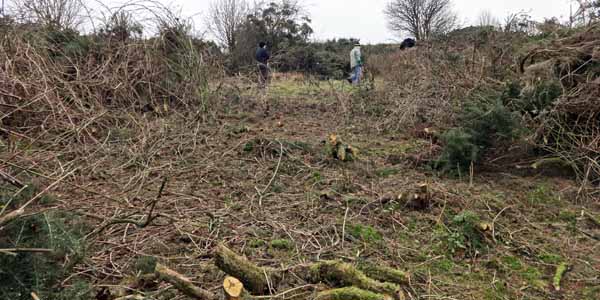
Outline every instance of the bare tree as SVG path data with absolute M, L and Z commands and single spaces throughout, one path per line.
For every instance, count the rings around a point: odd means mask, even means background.
M 527 34 L 531 34 L 535 33 L 536 27 L 536 22 L 532 21 L 531 15 L 528 12 L 523 11 L 516 13 L 512 13 L 506 16 L 504 20 L 504 32 L 518 32 Z
M 237 34 L 238 30 L 243 24 L 249 11 L 249 6 L 246 0 L 215 0 L 211 5 L 207 19 L 207 26 L 210 31 L 215 37 L 221 45 L 227 48 L 231 52 L 235 49 L 237 42 Z
M 84 9 L 83 3 L 79 0 L 15 0 L 14 5 L 17 12 L 24 17 L 42 25 L 49 26 L 54 26 L 63 29 L 76 29 L 82 22 L 82 13 Z
M 490 11 L 485 10 L 485 11 L 480 12 L 479 16 L 478 16 L 476 25 L 479 26 L 485 27 L 489 26 L 498 27 L 500 26 L 500 22 L 498 18 L 493 15 Z
M 597 20 L 600 16 L 600 0 L 572 0 L 577 3 L 579 7 L 573 16 L 571 12 L 571 22 L 577 22 L 581 24 L 586 25 Z
M 451 10 L 451 0 L 394 0 L 387 5 L 384 13 L 388 20 L 388 27 L 393 31 L 399 34 L 408 33 L 412 35 L 418 40 L 427 39 L 432 37 L 432 35 L 445 33 L 455 28 L 457 21 L 457 15 Z

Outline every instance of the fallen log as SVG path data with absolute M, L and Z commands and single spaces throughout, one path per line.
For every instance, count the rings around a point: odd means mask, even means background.
M 393 299 L 389 296 L 379 294 L 364 290 L 354 287 L 345 287 L 347 288 L 334 289 L 321 292 L 317 294 L 316 300 L 390 300 Z
M 254 264 L 243 257 L 238 255 L 223 245 L 219 245 L 216 250 L 215 255 L 215 264 L 222 270 L 229 275 L 238 278 L 249 291 L 255 294 L 262 294 L 269 289 L 267 288 L 276 286 L 286 272 L 292 271 L 296 276 L 314 284 L 325 282 L 335 287 L 354 287 L 377 294 L 382 294 L 389 295 L 396 299 L 403 299 L 403 292 L 401 288 L 398 284 L 387 282 L 380 282 L 370 277 L 350 264 L 338 261 L 324 261 L 306 265 L 297 266 L 287 270 L 280 270 L 269 268 L 262 268 Z M 397 272 L 392 272 L 388 270 L 387 276 L 403 283 L 404 277 Z
M 170 283 L 177 289 L 186 295 L 195 299 L 202 300 L 216 300 L 217 298 L 214 294 L 195 285 L 191 281 L 191 280 L 173 270 L 170 269 L 158 263 L 155 268 L 155 272 L 159 279 Z
M 334 286 L 343 287 L 348 287 L 353 286 L 365 290 L 380 294 L 391 295 L 396 299 L 400 299 L 400 294 L 402 294 L 402 289 L 396 284 L 385 282 L 380 282 L 369 277 L 359 270 L 350 264 L 337 261 L 325 261 L 323 262 L 316 263 L 310 266 L 310 276 L 308 280 L 313 283 L 324 282 L 328 282 Z
M 379 281 L 393 283 L 401 285 L 410 285 L 410 273 L 396 269 L 367 263 L 358 264 L 358 268 L 369 277 Z
M 269 268 L 262 268 L 257 266 L 243 257 L 238 255 L 223 245 L 218 245 L 215 254 L 215 263 L 222 271 L 231 276 L 239 279 L 250 292 L 256 294 L 263 294 L 269 291 L 269 286 L 276 285 L 280 277 L 280 271 Z

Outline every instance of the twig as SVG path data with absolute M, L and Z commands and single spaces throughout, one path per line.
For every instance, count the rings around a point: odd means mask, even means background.
M 512 207 L 513 206 L 508 206 L 503 209 L 496 215 L 492 221 L 492 226 L 491 224 L 492 230 L 492 237 L 495 242 L 496 242 L 495 235 L 495 224 L 500 215 L 506 210 Z
M 6 249 L 0 249 L 0 253 L 2 253 L 10 255 L 15 255 L 18 253 L 51 253 L 55 251 L 53 249 L 39 248 L 8 248 Z
M 343 221 L 342 232 L 342 237 L 341 246 L 343 250 L 344 248 L 345 235 L 345 231 L 346 225 L 347 217 L 349 210 L 349 208 L 351 207 L 347 206 L 344 217 Z
M 594 217 L 591 213 L 587 212 L 584 212 L 584 214 L 591 222 L 595 224 L 595 225 L 600 227 L 600 218 L 598 218 Z
M 110 226 L 118 224 L 131 224 L 135 225 L 139 228 L 144 228 L 151 224 L 156 218 L 163 216 L 162 214 L 153 214 L 157 203 L 161 198 L 168 179 L 164 178 L 158 193 L 157 197 L 153 201 L 150 206 L 150 208 L 146 216 L 145 221 L 139 221 L 131 219 L 113 219 L 96 231 L 96 233 L 100 233 Z
M 290 289 L 275 295 L 263 296 L 254 296 L 251 298 L 256 299 L 268 299 L 279 298 L 285 296 L 285 295 L 295 291 L 304 289 L 310 287 L 314 287 L 314 285 L 312 284 L 307 284 L 305 285 L 293 288 Z
M 276 168 L 269 182 L 262 191 L 257 191 L 259 194 L 259 206 L 262 207 L 262 200 L 264 196 L 264 194 L 270 187 L 278 173 L 282 159 L 283 153 L 283 145 L 278 139 L 277 141 L 280 145 L 280 154 Z
M 0 177 L 12 185 L 18 188 L 20 188 L 24 187 L 24 184 L 12 176 L 8 174 L 1 170 L 0 171 Z

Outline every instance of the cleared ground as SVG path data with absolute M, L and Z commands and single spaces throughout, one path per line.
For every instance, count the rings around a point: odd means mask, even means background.
M 78 276 L 90 278 L 99 286 L 121 284 L 133 275 L 133 267 L 140 257 L 152 256 L 192 278 L 200 286 L 218 291 L 224 275 L 214 266 L 211 252 L 218 243 L 223 243 L 262 266 L 285 267 L 325 259 L 339 259 L 354 263 L 368 261 L 408 271 L 412 274 L 411 284 L 404 287 L 410 299 L 600 299 L 600 205 L 592 200 L 578 200 L 579 185 L 569 178 L 540 175 L 509 168 L 445 176 L 429 169 L 420 159 L 436 152 L 435 137 L 415 134 L 413 127 L 391 132 L 379 130 L 383 121 L 376 112 L 377 107 L 360 97 L 361 91 L 355 91 L 339 82 L 318 84 L 289 79 L 275 82 L 268 92 L 262 93 L 238 84 L 239 91 L 227 84 L 222 95 L 224 104 L 216 118 L 205 121 L 190 114 L 123 113 L 108 125 L 110 134 L 101 136 L 89 147 L 65 148 L 60 142 L 27 150 L 31 161 L 19 161 L 14 164 L 45 174 L 45 170 L 78 167 L 73 180 L 61 185 L 54 194 L 56 201 L 51 207 L 72 211 L 103 232 L 92 238 L 90 258 L 77 267 Z M 328 151 L 329 134 L 334 134 L 359 151 L 357 160 L 344 162 L 334 159 Z M 131 224 L 105 225 L 115 219 L 126 218 L 143 221 L 165 178 L 167 183 L 154 212 L 160 214 L 149 226 L 138 228 Z M 423 183 L 427 185 L 430 195 L 425 207 L 416 207 L 397 197 L 401 194 L 415 193 Z M 307 299 L 317 287 L 310 286 L 285 295 L 285 299 Z M 570 267 L 560 282 L 560 292 L 553 285 L 556 268 L 564 262 Z M 306 284 L 290 278 L 289 288 Z

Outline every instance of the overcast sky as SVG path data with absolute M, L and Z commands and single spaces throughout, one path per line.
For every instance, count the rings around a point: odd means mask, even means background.
M 383 11 L 386 5 L 391 0 L 299 0 L 306 8 L 313 20 L 312 26 L 315 31 L 314 39 L 326 39 L 344 37 L 359 37 L 363 43 L 389 42 L 397 38 L 387 28 Z M 453 0 L 454 9 L 458 14 L 462 25 L 469 25 L 474 23 L 481 12 L 487 10 L 501 20 L 508 14 L 523 11 L 529 12 L 535 20 L 543 20 L 544 18 L 557 17 L 564 20 L 568 19 L 571 0 Z M 199 29 L 203 28 L 201 18 L 206 12 L 212 0 L 177 0 L 169 2 L 181 8 L 183 13 L 188 16 L 194 15 Z

